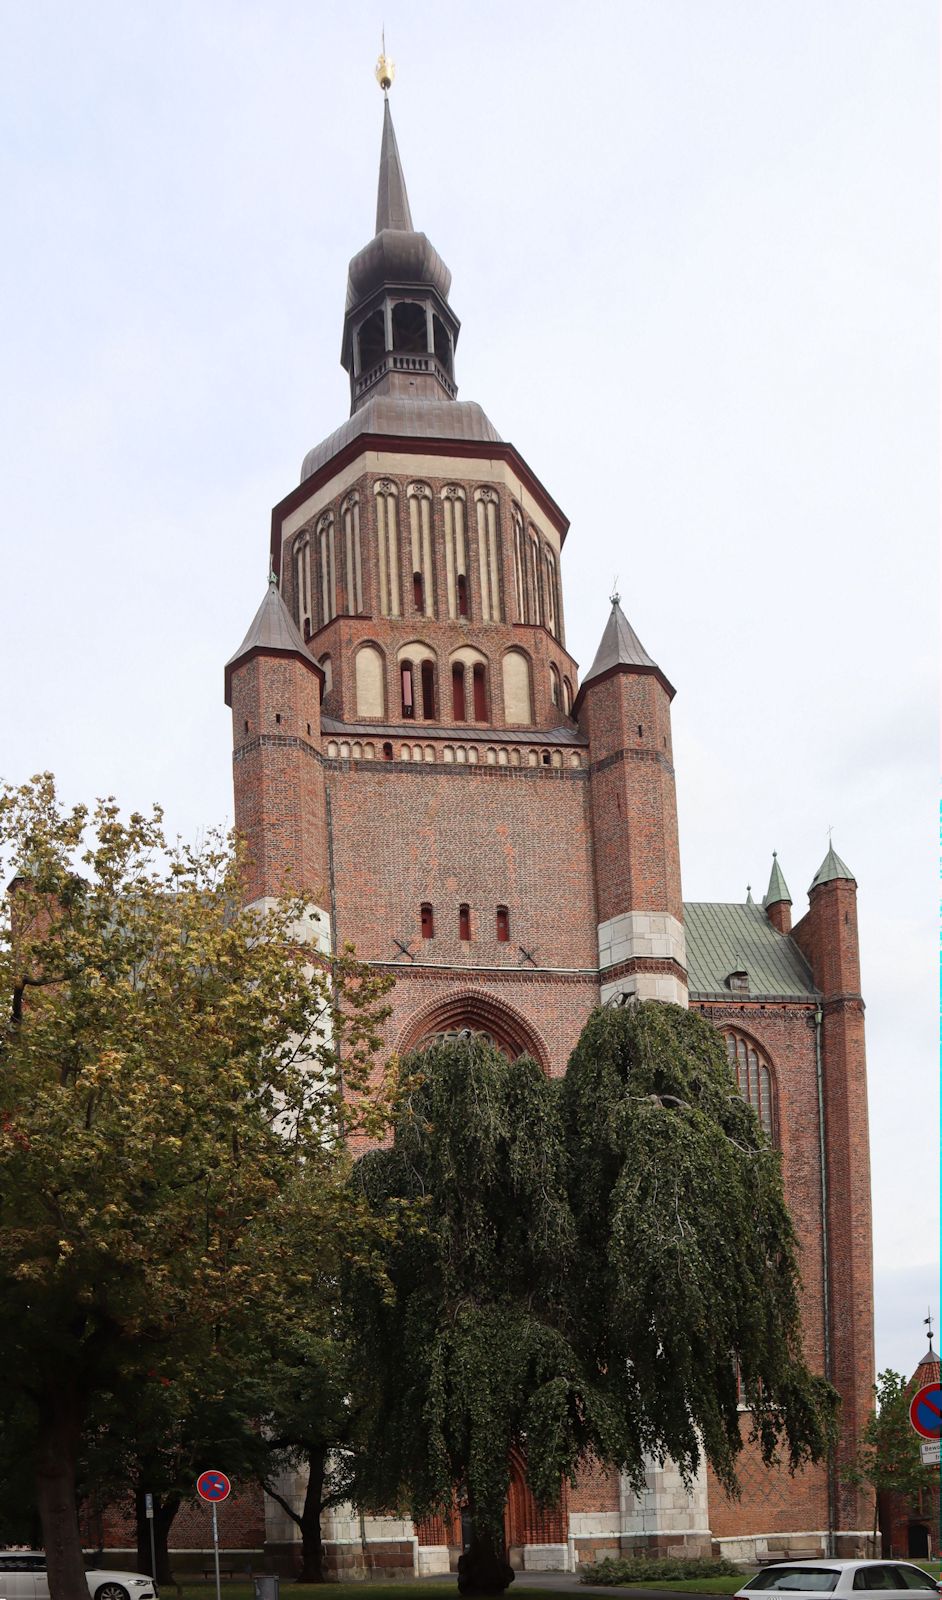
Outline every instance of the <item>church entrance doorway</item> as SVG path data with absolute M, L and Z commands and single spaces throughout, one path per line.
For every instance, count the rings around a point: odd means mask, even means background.
M 917 1559 L 928 1559 L 930 1554 L 928 1529 L 924 1524 L 910 1523 L 908 1527 L 908 1533 L 907 1554 L 911 1557 Z

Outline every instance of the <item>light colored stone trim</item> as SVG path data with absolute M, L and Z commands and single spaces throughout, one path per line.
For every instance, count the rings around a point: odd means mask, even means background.
M 599 964 L 601 970 L 638 957 L 673 961 L 686 970 L 685 932 L 682 923 L 670 914 L 647 912 L 627 912 L 606 920 L 598 924 Z
M 644 1000 L 651 999 L 674 1003 L 688 1009 L 688 988 L 676 975 L 641 971 L 628 974 L 601 985 L 600 1000 L 602 1005 L 609 1004 L 621 996 Z
M 332 951 L 330 919 L 329 912 L 311 902 L 303 915 L 290 930 L 292 935 L 299 943 L 312 945 L 321 955 L 330 955 Z M 264 915 L 279 903 L 275 896 L 263 896 L 250 903 L 245 909 L 258 911 Z
M 523 1571 L 569 1571 L 569 1551 L 568 1544 L 547 1544 L 541 1545 L 534 1544 L 522 1546 Z

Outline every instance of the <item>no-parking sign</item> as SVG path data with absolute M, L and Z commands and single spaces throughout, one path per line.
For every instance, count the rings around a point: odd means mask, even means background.
M 212 1503 L 217 1503 L 226 1499 L 231 1491 L 231 1482 L 225 1474 L 216 1470 L 207 1470 L 201 1474 L 197 1481 L 197 1491 L 201 1498 Z
M 942 1384 L 935 1382 L 921 1386 L 914 1394 L 910 1403 L 910 1420 L 915 1431 L 924 1439 L 936 1441 L 942 1438 Z

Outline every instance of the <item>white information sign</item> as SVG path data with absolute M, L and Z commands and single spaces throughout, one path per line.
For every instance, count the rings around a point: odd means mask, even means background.
M 926 1466 L 939 1466 L 942 1462 L 942 1441 L 921 1441 L 920 1448 L 922 1463 Z

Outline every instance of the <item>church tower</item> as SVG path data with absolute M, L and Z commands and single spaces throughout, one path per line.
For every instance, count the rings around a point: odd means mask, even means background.
M 340 351 L 350 390 L 350 416 L 304 457 L 300 482 L 272 511 L 269 586 L 245 638 L 225 669 L 233 723 L 236 826 L 245 843 L 248 898 L 260 903 L 290 888 L 312 901 L 313 938 L 324 955 L 352 944 L 359 958 L 395 977 L 383 1048 L 401 1053 L 453 1032 L 483 1033 L 511 1057 L 526 1052 L 559 1077 L 594 1007 L 648 998 L 695 1008 L 721 1032 L 736 1086 L 777 1147 L 802 1253 L 807 1358 L 843 1391 L 846 1419 L 837 1460 L 850 1460 L 867 1410 L 873 1366 L 863 1018 L 856 945 L 856 886 L 840 859 L 829 857 L 815 878 L 809 914 L 791 930 L 791 899 L 776 858 L 764 904 L 683 904 L 671 727 L 672 685 L 614 596 L 595 657 L 581 684 L 566 641 L 560 566 L 569 523 L 547 488 L 476 402 L 459 397 L 455 372 L 459 331 L 447 265 L 413 219 L 387 96 L 384 103 L 374 234 L 350 261 Z M 794 1480 L 758 1460 L 744 1415 L 743 1498 L 733 1504 L 706 1474 L 686 1486 L 670 1462 L 652 1464 L 642 1494 L 601 1473 L 564 1487 L 557 1508 L 539 1508 L 516 1467 L 506 1513 L 509 1557 L 519 1567 L 572 1568 L 597 1557 L 639 1550 L 709 1554 L 712 1545 L 745 1562 L 790 1552 L 852 1554 L 867 1536 L 860 1503 L 822 1466 Z M 338 1509 L 323 1530 L 332 1565 L 342 1574 L 360 1566 L 367 1541 L 376 1571 L 446 1572 L 461 1548 L 460 1521 L 401 1522 Z M 293 1526 L 269 1504 L 269 1542 L 289 1552 Z M 379 80 L 388 91 L 392 69 L 381 58 Z

